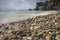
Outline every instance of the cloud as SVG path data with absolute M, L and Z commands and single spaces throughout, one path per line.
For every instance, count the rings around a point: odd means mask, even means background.
M 22 10 L 26 9 L 33 8 L 35 7 L 35 3 L 40 0 L 0 0 L 0 9 L 3 10 Z

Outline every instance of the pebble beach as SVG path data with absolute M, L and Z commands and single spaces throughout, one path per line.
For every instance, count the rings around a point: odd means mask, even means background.
M 33 16 L 27 19 L 18 21 L 11 22 L 3 24 L 0 24 L 0 40 L 60 40 L 60 13 L 58 12 L 53 12 L 55 13 L 51 13 L 46 15 L 37 15 L 33 17 Z

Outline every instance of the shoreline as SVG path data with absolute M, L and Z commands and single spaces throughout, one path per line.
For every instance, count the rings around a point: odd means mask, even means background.
M 16 22 L 29 19 L 29 18 L 33 18 L 37 16 L 40 16 L 41 14 L 41 16 L 50 14 L 58 12 L 56 11 L 48 11 L 44 13 L 33 14 L 35 13 L 30 14 L 26 13 L 27 14 L 22 14 L 22 16 L 18 16 L 10 18 L 5 18 L 4 20 L 0 21 L 0 24 L 4 24 L 14 22 Z

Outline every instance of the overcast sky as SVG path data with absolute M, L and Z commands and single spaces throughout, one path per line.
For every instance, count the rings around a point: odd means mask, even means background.
M 44 0 L 0 0 L 0 10 L 23 10 L 31 8 L 35 8 L 36 4 L 36 2 L 42 1 L 46 1 Z

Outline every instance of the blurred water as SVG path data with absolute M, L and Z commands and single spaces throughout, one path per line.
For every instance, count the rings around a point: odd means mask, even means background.
M 41 11 L 0 11 L 0 20 L 2 20 L 6 18 L 9 18 L 19 16 L 23 16 L 27 14 L 34 14 L 38 13 L 36 14 L 43 12 Z M 45 11 L 44 10 L 44 12 L 45 12 Z
M 44 14 L 44 15 L 48 13 L 49 14 L 51 11 L 0 11 L 0 23 L 1 21 L 5 21 L 6 19 L 9 19 L 8 21 L 11 20 L 11 18 L 14 18 L 15 17 L 16 18 L 16 17 L 20 17 L 18 19 L 22 17 L 25 17 L 26 16 L 26 18 L 33 15 L 36 15 L 37 14 L 39 15 L 39 14 Z M 15 20 L 15 19 L 12 19 L 12 20 Z M 30 14 L 31 14 L 31 15 Z M 10 19 L 9 18 L 10 18 Z

